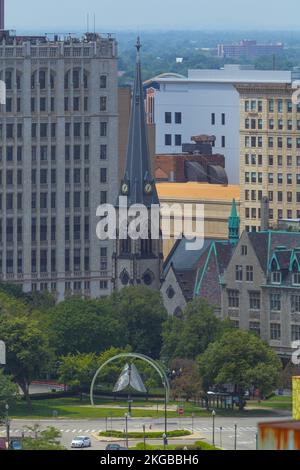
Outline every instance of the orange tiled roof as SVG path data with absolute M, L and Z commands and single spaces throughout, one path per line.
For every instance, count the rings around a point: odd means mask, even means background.
M 159 198 L 163 200 L 173 199 L 192 200 L 230 201 L 234 198 L 238 203 L 240 199 L 240 185 L 232 185 L 226 186 L 193 182 L 183 183 L 172 183 L 168 182 L 166 183 L 158 183 L 156 185 Z

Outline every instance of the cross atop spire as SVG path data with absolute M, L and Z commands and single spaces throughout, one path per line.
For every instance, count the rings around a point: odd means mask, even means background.
M 135 76 L 132 98 L 131 113 L 130 120 L 125 174 L 121 186 L 121 194 L 128 196 L 128 204 L 143 204 L 148 208 L 153 204 L 159 204 L 158 197 L 153 176 L 152 175 L 151 164 L 148 145 L 148 138 L 146 122 L 146 117 L 144 105 L 144 96 L 141 72 L 140 54 L 141 44 L 139 36 L 136 44 L 137 54 Z

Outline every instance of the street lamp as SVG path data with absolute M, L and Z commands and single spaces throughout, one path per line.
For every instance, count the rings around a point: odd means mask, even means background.
M 128 415 L 129 414 L 125 413 L 125 432 L 126 444 L 127 449 L 128 447 Z
M 143 424 L 143 434 L 144 446 L 144 450 L 146 450 L 146 441 L 145 428 L 145 424 Z
M 9 405 L 6 403 L 5 407 L 6 411 L 6 430 L 7 442 L 9 448 L 10 440 L 10 429 L 9 412 Z
M 212 411 L 213 427 L 213 445 L 215 445 L 215 418 L 216 414 L 215 410 Z
M 220 448 L 222 448 L 222 427 L 220 427 Z
M 234 427 L 235 431 L 234 440 L 234 450 L 237 450 L 237 424 L 235 424 Z

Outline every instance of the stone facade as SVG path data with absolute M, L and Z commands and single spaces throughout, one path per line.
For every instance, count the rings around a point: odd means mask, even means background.
M 1 255 L 0 276 L 3 281 L 16 282 L 26 291 L 49 289 L 56 293 L 58 300 L 63 299 L 66 293 L 72 292 L 97 297 L 111 293 L 112 261 L 112 244 L 99 241 L 96 235 L 96 209 L 101 202 L 115 202 L 118 185 L 118 138 L 117 57 L 117 43 L 113 37 L 88 34 L 82 39 L 75 38 L 12 36 L 7 32 L 2 32 L 0 44 L 0 78 L 6 81 L 7 91 L 6 109 L 1 109 L 0 161 L 1 181 Z

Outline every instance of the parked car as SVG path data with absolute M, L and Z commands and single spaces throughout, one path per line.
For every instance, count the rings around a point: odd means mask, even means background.
M 114 451 L 128 450 L 127 447 L 122 447 L 121 445 L 117 444 L 109 444 L 106 446 L 106 450 L 112 451 L 116 450 Z
M 72 448 L 80 448 L 91 447 L 91 440 L 89 437 L 83 436 L 78 436 L 73 439 L 71 445 Z
M 16 439 L 12 439 L 14 440 L 11 440 L 9 447 L 10 450 L 21 450 L 23 449 L 21 441 Z

